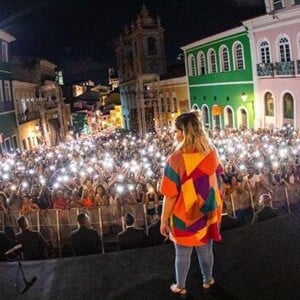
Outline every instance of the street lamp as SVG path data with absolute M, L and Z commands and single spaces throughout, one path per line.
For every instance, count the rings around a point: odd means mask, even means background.
M 246 93 L 244 92 L 242 92 L 241 97 L 242 101 L 245 102 L 246 102 L 248 97 Z

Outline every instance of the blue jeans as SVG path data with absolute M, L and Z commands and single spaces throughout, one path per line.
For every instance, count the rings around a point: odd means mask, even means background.
M 181 288 L 185 288 L 186 280 L 190 266 L 191 256 L 194 247 L 196 251 L 202 275 L 203 283 L 209 282 L 212 278 L 212 274 L 214 258 L 213 253 L 213 243 L 211 239 L 206 245 L 193 247 L 179 245 L 175 244 L 176 257 L 175 260 L 175 267 L 177 286 Z

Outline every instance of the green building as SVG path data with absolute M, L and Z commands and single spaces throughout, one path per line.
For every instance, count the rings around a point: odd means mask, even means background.
M 253 128 L 255 124 L 254 99 L 254 86 L 249 38 L 245 27 L 241 26 L 192 43 L 181 48 L 184 52 L 185 57 L 186 71 L 188 82 L 188 90 L 191 108 L 196 109 L 201 109 L 203 118 L 203 123 L 211 128 L 218 127 L 223 128 L 227 127 L 234 128 Z
M 9 43 L 14 41 L 15 38 L 4 31 L 0 29 L 0 152 L 7 151 L 18 148 L 17 139 L 17 128 L 13 97 L 11 81 L 12 81 L 12 74 L 10 70 L 9 61 Z

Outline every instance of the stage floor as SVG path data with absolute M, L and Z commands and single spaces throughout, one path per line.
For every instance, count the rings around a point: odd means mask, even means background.
M 72 300 L 113 299 L 135 299 L 139 300 L 148 299 L 179 299 L 169 293 L 169 286 L 174 280 L 174 250 L 172 244 L 162 246 L 74 258 L 70 257 L 66 258 L 27 262 L 22 263 L 27 280 L 37 275 L 37 280 L 34 284 L 24 295 L 20 295 L 15 285 L 18 267 L 16 262 L 8 262 L 0 263 L 0 299 L 6 300 L 25 299 L 57 300 L 68 299 Z M 300 299 L 300 212 L 291 214 L 250 226 L 239 228 L 224 232 L 222 242 L 215 244 L 215 276 L 217 283 L 211 294 L 203 295 L 201 289 L 201 277 L 196 256 L 193 256 L 187 284 L 187 288 L 190 293 L 189 299 L 272 300 L 281 299 L 296 300 Z M 23 288 L 22 278 L 19 273 L 19 289 Z

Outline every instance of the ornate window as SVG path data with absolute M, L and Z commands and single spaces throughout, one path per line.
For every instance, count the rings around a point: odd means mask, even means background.
M 157 55 L 157 50 L 156 39 L 153 37 L 149 37 L 147 40 L 148 51 L 148 55 Z
M 4 95 L 5 101 L 12 101 L 11 93 L 10 82 L 11 81 L 5 80 L 4 83 Z
M 284 8 L 283 0 L 273 0 L 273 6 L 274 10 L 278 10 Z
M 216 55 L 215 50 L 211 49 L 208 52 L 208 72 L 211 73 L 215 73 L 217 72 Z
M 206 73 L 206 68 L 205 57 L 203 52 L 199 52 L 197 55 L 198 72 L 198 75 L 205 75 Z
M 245 69 L 244 56 L 244 52 L 242 44 L 238 42 L 234 46 L 234 54 L 235 70 L 241 70 Z
M 221 71 L 224 72 L 230 71 L 229 55 L 228 48 L 224 46 L 220 49 L 220 55 L 221 67 Z
M 202 113 L 203 119 L 202 123 L 203 121 L 203 126 L 210 126 L 209 113 L 209 111 L 207 105 L 203 105 L 202 108 Z
M 196 67 L 194 54 L 193 56 L 192 54 L 188 56 L 188 60 L 189 72 L 189 76 L 196 76 Z
M 279 58 L 280 62 L 287 62 L 291 61 L 291 54 L 290 47 L 290 43 L 287 37 L 283 37 L 278 40 L 279 51 Z
M 8 62 L 8 46 L 7 42 L 3 42 L 2 40 L 2 44 L 1 51 L 2 49 L 1 56 L 1 60 L 4 62 Z
M 286 119 L 293 119 L 294 117 L 294 101 L 292 95 L 289 93 L 285 93 L 283 97 L 283 117 Z
M 260 62 L 265 64 L 270 63 L 270 46 L 268 41 L 267 40 L 263 40 L 260 44 L 259 46 L 260 54 Z
M 267 92 L 264 97 L 265 111 L 265 116 L 269 116 L 273 117 L 274 115 L 274 102 L 272 94 L 269 92 Z

